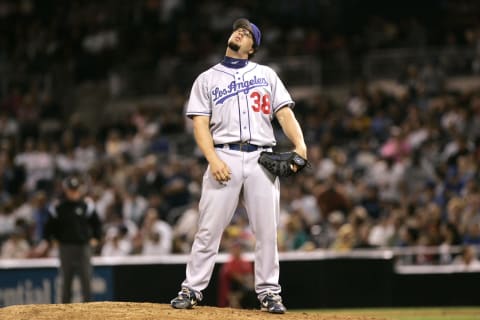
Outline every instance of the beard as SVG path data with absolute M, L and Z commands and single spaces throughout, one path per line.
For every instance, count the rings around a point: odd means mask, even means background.
M 228 44 L 228 47 L 232 50 L 236 52 L 238 52 L 240 48 L 240 46 L 239 45 L 234 43 L 234 42 L 230 41 Z

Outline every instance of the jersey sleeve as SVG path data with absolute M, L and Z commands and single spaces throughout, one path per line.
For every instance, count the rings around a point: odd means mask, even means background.
M 211 116 L 211 109 L 209 95 L 205 79 L 206 77 L 205 73 L 203 73 L 194 81 L 187 104 L 185 115 L 190 118 L 196 115 Z
M 285 86 L 274 70 L 268 67 L 269 71 L 270 82 L 272 85 L 272 104 L 271 102 L 273 113 L 275 113 L 279 110 L 284 107 L 288 107 L 293 108 L 295 104 Z

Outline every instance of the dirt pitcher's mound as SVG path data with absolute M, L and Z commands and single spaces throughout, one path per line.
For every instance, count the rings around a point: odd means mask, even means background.
M 245 320 L 268 319 L 297 320 L 378 320 L 378 318 L 363 316 L 351 316 L 327 314 L 315 314 L 302 312 L 290 311 L 282 315 L 277 315 L 271 314 L 257 310 L 246 310 L 227 308 L 205 307 L 199 306 L 193 309 L 187 310 L 176 310 L 165 304 L 143 303 L 115 302 L 94 302 L 90 303 L 56 304 L 21 305 L 5 307 L 0 309 L 0 320 L 128 320 L 189 320 L 193 319 L 198 320 Z

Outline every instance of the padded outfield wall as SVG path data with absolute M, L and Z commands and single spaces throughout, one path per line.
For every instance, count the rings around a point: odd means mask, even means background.
M 354 252 L 341 254 L 325 251 L 285 253 L 280 254 L 281 264 L 281 281 L 284 301 L 290 309 L 369 307 L 479 305 L 480 269 L 474 269 L 466 272 L 451 266 L 395 266 L 393 254 L 387 250 Z M 119 258 L 94 257 L 93 299 L 97 301 L 123 301 L 168 303 L 178 290 L 185 273 L 185 264 L 188 259 L 188 255 L 170 255 L 157 257 L 132 256 Z M 58 261 L 54 258 L 27 260 L 0 260 L 0 306 L 19 304 L 59 303 L 59 283 L 57 273 Z M 217 301 L 218 268 L 229 258 L 226 254 L 219 254 L 210 286 L 204 292 L 205 299 L 202 304 L 215 306 Z M 79 302 L 80 290 L 78 280 L 74 285 L 74 299 Z M 253 256 L 247 253 L 246 258 L 252 260 Z

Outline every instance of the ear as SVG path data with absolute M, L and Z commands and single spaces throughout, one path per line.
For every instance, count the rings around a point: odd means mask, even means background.
M 255 52 L 255 48 L 253 46 L 249 51 L 248 53 L 249 55 L 254 53 Z

